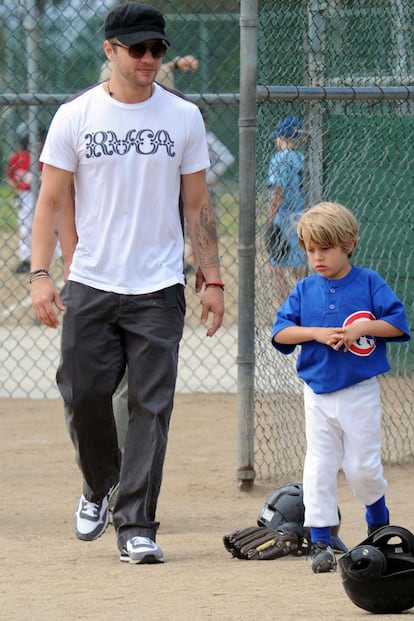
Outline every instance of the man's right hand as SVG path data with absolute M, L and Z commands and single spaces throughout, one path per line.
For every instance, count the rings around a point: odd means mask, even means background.
M 65 311 L 65 307 L 56 288 L 50 278 L 46 277 L 42 277 L 32 281 L 31 286 L 31 294 L 32 304 L 38 320 L 43 324 L 52 328 L 58 328 L 59 322 L 55 307 L 60 311 Z

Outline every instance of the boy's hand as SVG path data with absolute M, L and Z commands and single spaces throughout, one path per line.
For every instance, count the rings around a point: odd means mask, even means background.
M 344 337 L 344 328 L 333 328 L 315 328 L 315 340 L 320 343 L 331 347 L 336 350 L 339 350 L 341 346 L 345 344 Z

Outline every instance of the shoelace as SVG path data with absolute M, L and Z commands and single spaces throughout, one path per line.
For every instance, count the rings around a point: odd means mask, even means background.
M 81 513 L 87 515 L 92 518 L 98 518 L 99 516 L 100 505 L 89 501 L 85 498 L 82 502 L 82 506 Z
M 147 547 L 153 548 L 155 547 L 155 543 L 149 538 L 144 537 L 140 536 L 136 536 L 131 539 L 131 542 L 132 546 Z

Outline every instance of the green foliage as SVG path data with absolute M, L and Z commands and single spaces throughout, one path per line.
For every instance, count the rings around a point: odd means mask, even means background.
M 277 85 L 320 83 L 328 84 L 330 80 L 372 79 L 376 82 L 383 76 L 392 76 L 395 83 L 400 83 L 405 73 L 409 73 L 414 61 L 413 50 L 414 36 L 412 26 L 414 14 L 412 0 L 401 0 L 401 4 L 393 0 L 338 0 L 309 2 L 305 0 L 262 0 L 259 4 L 259 26 L 258 41 L 260 57 L 258 65 L 259 83 Z
M 0 186 L 0 229 L 4 231 L 10 231 L 15 230 L 17 226 L 17 222 L 16 211 L 14 207 L 14 193 L 8 185 L 4 184 Z
M 240 54 L 239 49 L 239 12 L 238 1 L 209 3 L 208 8 L 198 0 L 191 2 L 161 2 L 156 5 L 166 16 L 168 36 L 172 44 L 166 56 L 167 61 L 181 54 L 193 54 L 200 60 L 200 67 L 197 73 L 178 76 L 177 86 L 187 92 L 238 92 L 238 81 Z M 35 36 L 37 44 L 36 55 L 38 70 L 37 84 L 40 92 L 75 93 L 98 81 L 101 66 L 105 59 L 102 47 L 104 36 L 103 25 L 107 10 L 104 5 L 96 5 L 96 10 L 86 4 L 84 11 L 76 10 L 74 3 L 65 2 L 65 7 L 52 9 L 47 3 L 44 11 L 37 21 Z M 4 39 L 7 43 L 8 52 L 4 71 L 0 71 L 0 86 L 2 73 L 8 83 L 7 90 L 11 92 L 26 92 L 28 62 L 25 45 L 21 44 L 28 38 L 22 20 L 17 20 L 11 10 L 5 21 Z
M 239 0 L 209 0 L 208 4 L 203 0 L 158 0 L 154 5 L 165 14 L 178 13 L 182 14 L 206 12 L 207 5 L 208 7 L 208 13 L 212 14 L 217 13 L 222 13 L 239 12 Z

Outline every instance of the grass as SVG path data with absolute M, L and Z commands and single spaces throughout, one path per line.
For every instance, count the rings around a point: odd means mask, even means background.
M 16 211 L 13 205 L 14 203 L 14 194 L 10 187 L 5 184 L 0 185 L 0 229 L 4 231 L 14 231 L 17 227 L 17 216 Z
M 238 233 L 239 211 L 239 204 L 237 199 L 232 194 L 226 193 L 221 196 L 217 202 L 216 208 L 219 233 L 231 236 L 237 238 Z

